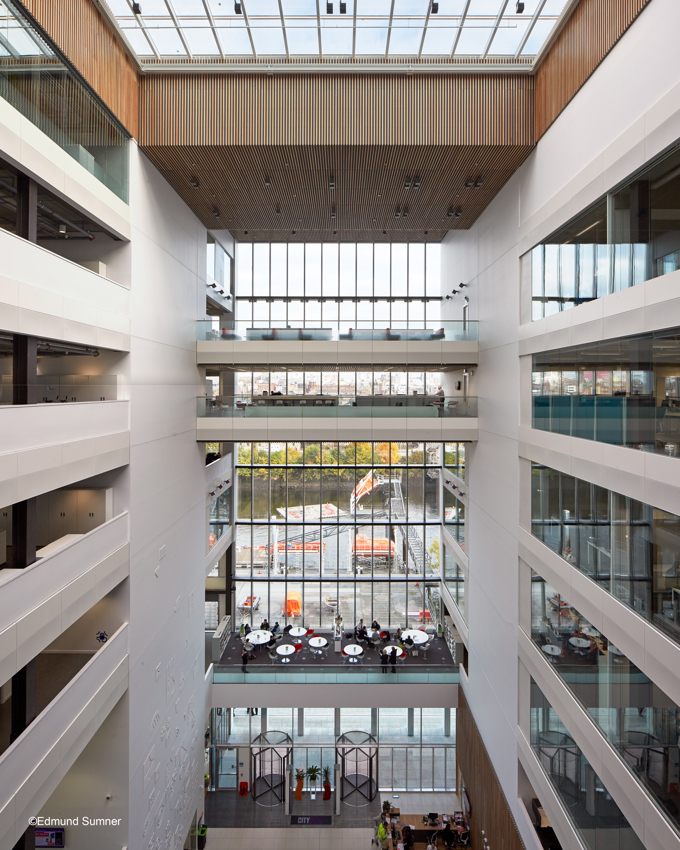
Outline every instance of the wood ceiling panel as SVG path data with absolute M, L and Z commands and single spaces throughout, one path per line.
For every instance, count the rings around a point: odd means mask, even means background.
M 374 146 L 185 146 L 148 146 L 143 149 L 174 188 L 208 228 L 228 228 L 239 240 L 288 241 L 322 240 L 391 241 L 408 240 L 439 241 L 449 229 L 468 229 L 532 149 L 530 145 L 518 146 Z M 465 188 L 467 178 L 483 178 L 481 188 Z M 420 188 L 405 189 L 406 178 L 420 178 Z M 448 209 L 461 209 L 461 217 L 446 217 Z M 198 189 L 190 185 L 192 176 L 199 180 Z M 332 175 L 335 189 L 328 187 Z

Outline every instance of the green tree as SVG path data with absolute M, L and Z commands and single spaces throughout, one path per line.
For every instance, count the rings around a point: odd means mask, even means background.
M 431 554 L 431 565 L 433 570 L 438 570 L 440 566 L 440 541 L 436 539 L 432 541 L 432 542 L 429 548 L 430 556 Z

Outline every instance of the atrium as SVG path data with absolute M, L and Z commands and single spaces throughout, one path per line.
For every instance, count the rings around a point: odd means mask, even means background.
M 62 847 L 71 850 L 369 850 L 680 850 L 680 68 L 676 60 L 680 5 L 673 0 L 0 0 L 0 588 L 0 850 Z

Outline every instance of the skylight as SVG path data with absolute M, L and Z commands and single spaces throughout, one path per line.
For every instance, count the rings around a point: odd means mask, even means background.
M 326 0 L 197 0 L 140 0 L 141 14 L 133 14 L 133 0 L 106 0 L 130 45 L 141 60 L 210 58 L 219 62 L 233 59 L 304 58 L 315 60 L 384 58 L 414 61 L 438 59 L 447 61 L 505 59 L 507 63 L 532 61 L 548 38 L 569 0 L 455 0 L 346 0 L 342 14 L 340 0 L 327 4 Z

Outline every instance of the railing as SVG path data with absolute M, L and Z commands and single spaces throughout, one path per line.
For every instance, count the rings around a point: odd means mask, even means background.
M 12 405 L 16 396 L 21 404 L 30 403 L 34 404 L 105 401 L 118 400 L 118 376 L 38 376 L 38 382 L 30 385 L 14 384 L 9 376 L 3 376 L 0 386 L 0 405 Z
M 227 667 L 223 665 L 213 665 L 213 684 L 220 684 L 347 684 L 351 683 L 380 684 L 459 684 L 459 673 L 457 669 L 442 671 L 407 671 L 403 668 L 395 673 L 383 673 L 378 670 L 372 671 L 361 671 L 344 667 L 336 671 L 306 670 L 297 667 L 293 670 L 282 671 L 282 669 L 257 671 L 251 666 L 246 675 L 238 668 Z
M 627 446 L 676 457 L 680 455 L 680 401 L 677 407 L 668 405 L 677 403 L 672 401 L 659 405 L 653 396 L 585 396 L 575 395 L 533 395 L 532 425 L 535 429 L 622 446 Z
M 351 326 L 346 322 L 329 321 L 301 322 L 297 325 L 273 325 L 254 327 L 252 321 L 233 321 L 220 324 L 207 320 L 197 322 L 197 337 L 199 341 L 213 340 L 236 341 L 385 341 L 476 341 L 478 337 L 478 323 L 469 321 L 455 321 L 441 322 L 438 328 L 426 328 L 421 321 L 405 321 L 386 326 L 386 322 L 374 321 L 358 321 Z
M 197 399 L 197 416 L 201 418 L 256 418 L 272 416 L 279 418 L 317 417 L 330 418 L 353 418 L 370 417 L 395 418 L 399 417 L 414 418 L 477 418 L 477 397 L 405 396 L 277 396 L 257 397 L 235 396 Z

